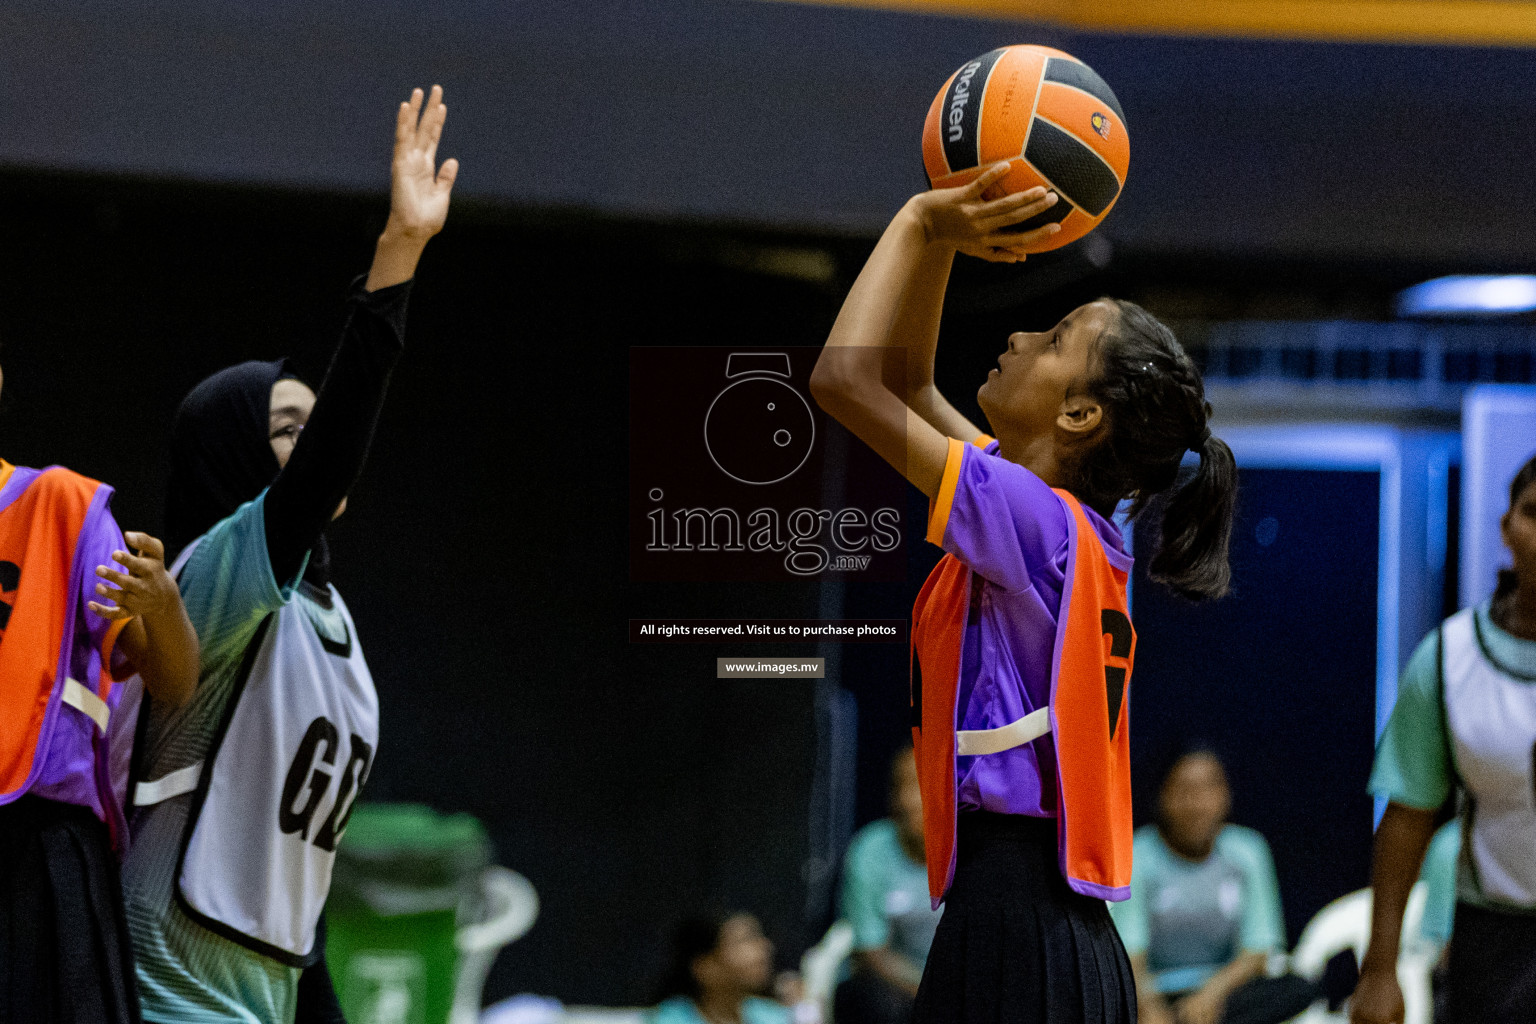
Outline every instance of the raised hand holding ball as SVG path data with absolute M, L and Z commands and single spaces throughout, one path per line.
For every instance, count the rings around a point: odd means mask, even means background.
M 1118 198 L 1128 172 L 1129 142 L 1123 111 L 1111 88 L 1089 67 L 1065 52 L 1036 45 L 1012 45 L 991 51 L 960 67 L 939 91 L 930 108 L 923 133 L 923 160 L 932 189 L 966 186 L 994 164 L 1006 160 L 1010 171 L 983 191 L 990 201 L 1041 186 L 1059 196 L 1058 202 L 1008 230 L 1028 232 L 1050 223 L 1060 224 L 1057 233 L 1033 237 L 1018 248 L 1022 252 L 1042 252 L 1058 248 L 1086 235 L 1100 224 Z

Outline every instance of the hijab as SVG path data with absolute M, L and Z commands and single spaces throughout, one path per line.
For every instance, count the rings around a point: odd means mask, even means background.
M 226 368 L 201 381 L 180 404 L 171 431 L 171 464 L 166 501 L 166 543 L 169 552 L 178 552 L 272 484 L 281 469 L 269 440 L 271 390 L 282 379 L 301 379 L 286 359 L 271 361 L 250 361 Z M 328 547 L 323 534 L 314 545 L 304 578 L 322 587 L 330 576 Z

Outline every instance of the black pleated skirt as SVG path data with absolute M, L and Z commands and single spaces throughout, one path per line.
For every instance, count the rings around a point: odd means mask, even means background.
M 1135 987 L 1129 960 L 1103 901 L 1079 895 L 1068 888 L 1057 866 L 1055 820 L 976 812 L 960 814 L 956 872 L 927 962 L 914 1013 L 914 1024 L 1134 1024 L 1136 1017 Z
M 106 826 L 86 808 L 26 796 L 0 808 L 0 1024 L 138 1024 L 140 1018 L 117 864 Z
M 1494 1022 L 1536 1021 L 1536 916 L 1490 910 L 1459 902 L 1456 907 L 1446 977 L 1449 1024 L 1490 1024 Z

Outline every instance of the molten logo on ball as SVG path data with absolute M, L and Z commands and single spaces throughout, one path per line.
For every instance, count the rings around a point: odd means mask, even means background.
M 714 464 L 730 477 L 744 483 L 760 485 L 774 484 L 787 478 L 804 464 L 814 444 L 815 426 L 809 403 L 786 382 L 790 377 L 790 360 L 785 353 L 733 353 L 728 358 L 726 378 L 733 381 L 714 399 L 706 415 L 704 429 L 706 446 Z
M 1029 230 L 1055 222 L 1056 234 L 1024 243 L 1024 252 L 1042 252 L 1063 247 L 1091 232 L 1104 219 L 1121 192 L 1129 165 L 1129 136 L 1122 107 L 1107 83 L 1085 64 L 1065 52 L 1044 46 L 1014 45 L 995 49 L 961 65 L 934 95 L 922 131 L 922 155 L 929 183 L 934 189 L 964 186 L 989 165 L 1007 160 L 1010 172 L 986 193 L 989 199 L 1042 187 L 1054 192 L 1059 200 L 1054 207 L 1023 225 Z
M 953 91 L 948 113 L 948 141 L 953 142 L 960 141 L 964 134 L 963 120 L 967 103 L 969 99 L 971 82 L 976 73 L 982 66 L 982 62 L 978 60 L 968 64 L 962 69 Z

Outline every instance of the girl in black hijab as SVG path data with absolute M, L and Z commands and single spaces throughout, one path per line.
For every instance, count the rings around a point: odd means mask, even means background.
M 216 1019 L 262 1024 L 341 1019 L 324 969 L 321 918 L 336 844 L 370 768 L 377 743 L 377 700 L 350 615 L 330 581 L 324 533 L 360 473 L 394 365 L 401 354 L 407 296 L 423 246 L 443 225 L 458 163 L 435 164 L 436 147 L 446 115 L 438 86 L 424 104 L 421 89 L 401 106 L 397 122 L 390 215 L 366 280 L 352 291 L 347 325 L 318 397 L 283 361 L 242 363 L 207 378 L 186 397 L 173 424 L 167 539 L 180 554 L 173 569 L 203 649 L 198 689 L 184 708 L 166 708 L 150 700 L 141 724 L 132 850 L 124 868 L 124 888 L 146 1022 Z

